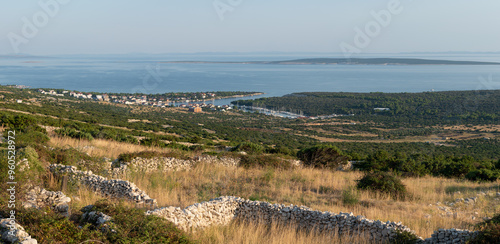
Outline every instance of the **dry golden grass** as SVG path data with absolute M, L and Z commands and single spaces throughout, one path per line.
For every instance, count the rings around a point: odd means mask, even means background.
M 125 153 L 129 153 L 145 151 L 167 152 L 171 152 L 171 149 L 154 147 L 150 147 L 138 145 L 127 143 L 118 142 L 109 140 L 95 139 L 91 141 L 85 140 L 75 139 L 67 137 L 51 136 L 50 139 L 50 146 L 54 147 L 65 148 L 69 147 L 76 148 L 83 152 L 87 153 L 93 157 L 105 157 L 113 159 L 117 158 L 120 154 Z
M 343 204 L 343 191 L 355 188 L 356 180 L 362 177 L 361 172 L 336 172 L 308 168 L 291 170 L 255 169 L 234 168 L 212 165 L 200 164 L 188 171 L 160 173 L 144 173 L 134 172 L 122 178 L 134 183 L 151 197 L 157 199 L 159 206 L 172 206 L 185 207 L 194 203 L 225 195 L 236 196 L 254 200 L 260 200 L 275 203 L 302 205 L 323 211 L 338 212 L 352 212 L 356 215 L 363 215 L 370 219 L 385 221 L 400 221 L 426 239 L 438 228 L 454 228 L 469 229 L 485 217 L 490 217 L 500 212 L 500 204 L 486 197 L 480 197 L 477 203 L 473 205 L 458 204 L 453 211 L 459 213 L 455 216 L 442 216 L 446 213 L 438 208 L 437 202 L 451 202 L 458 198 L 476 197 L 479 192 L 489 190 L 500 191 L 499 182 L 489 183 L 477 183 L 452 179 L 430 177 L 402 179 L 412 197 L 406 201 L 396 201 L 385 196 L 369 192 L 358 192 L 358 202 L 354 204 Z M 279 237 L 274 238 L 260 226 L 251 226 L 235 223 L 225 227 L 214 227 L 193 234 L 204 243 L 285 243 L 289 240 L 295 240 L 291 243 L 301 243 L 302 237 L 305 244 L 311 237 L 304 233 L 296 233 L 293 228 L 273 227 L 279 229 Z M 123 153 L 151 150 L 167 153 L 168 149 L 154 148 L 102 140 L 84 141 L 65 138 L 51 137 L 51 145 L 61 147 L 69 146 L 79 148 L 89 147 L 83 150 L 94 156 L 114 158 Z M 90 204 L 101 198 L 89 191 L 83 190 L 77 194 L 82 203 L 78 205 Z M 317 236 L 319 242 L 323 242 L 322 236 Z M 363 242 L 362 238 L 353 242 Z
M 72 199 L 72 208 L 75 209 L 80 209 L 85 206 L 91 205 L 100 200 L 105 199 L 104 197 L 85 187 L 81 187 L 75 191 L 72 195 L 71 193 Z
M 489 189 L 498 191 L 498 183 L 476 183 L 435 177 L 409 178 L 403 180 L 413 198 L 406 201 L 395 201 L 386 196 L 368 192 L 359 192 L 359 203 L 352 205 L 344 204 L 342 194 L 344 190 L 355 188 L 356 181 L 363 175 L 359 172 L 336 172 L 314 169 L 300 169 L 285 171 L 266 169 L 254 169 L 232 168 L 201 164 L 189 171 L 145 174 L 139 173 L 132 173 L 126 178 L 148 193 L 152 198 L 156 198 L 160 206 L 174 206 L 185 207 L 194 203 L 211 199 L 219 196 L 228 195 L 277 203 L 303 205 L 322 211 L 341 212 L 352 212 L 356 215 L 363 215 L 370 219 L 386 221 L 400 221 L 409 227 L 422 237 L 429 237 L 436 230 L 440 228 L 470 228 L 483 217 L 491 216 L 500 210 L 482 198 L 474 205 L 461 205 L 458 216 L 441 216 L 445 212 L 438 209 L 437 202 L 450 202 L 460 198 L 476 196 L 479 191 Z M 234 232 L 240 227 L 235 227 Z
M 203 243 L 212 244 L 226 243 L 227 244 L 252 244 L 256 243 L 275 244 L 288 244 L 292 243 L 297 244 L 324 243 L 358 243 L 363 244 L 374 243 L 363 236 L 354 237 L 352 236 L 344 236 L 339 238 L 335 235 L 327 235 L 314 232 L 297 231 L 295 227 L 287 226 L 274 226 L 257 225 L 248 223 L 234 222 L 227 226 L 214 226 L 198 232 L 192 233 L 193 238 Z

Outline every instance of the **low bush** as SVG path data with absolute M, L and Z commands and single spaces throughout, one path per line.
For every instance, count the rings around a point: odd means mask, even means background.
M 68 128 L 64 127 L 65 128 L 58 129 L 54 131 L 56 133 L 61 136 L 66 136 L 77 139 L 83 139 L 88 140 L 90 141 L 94 139 L 92 135 L 89 133 L 78 131 L 72 128 Z
M 499 243 L 500 237 L 500 214 L 495 216 L 491 219 L 483 222 L 477 225 L 477 229 L 478 228 L 480 232 L 478 236 L 468 242 L 468 243 L 473 244 L 480 244 Z
M 356 205 L 359 201 L 360 195 L 356 188 L 348 187 L 350 188 L 343 190 L 342 195 L 342 201 L 344 205 Z
M 205 146 L 203 145 L 193 145 L 189 147 L 189 150 L 195 152 L 203 152 L 205 150 Z
M 398 231 L 397 230 L 396 235 L 390 242 L 390 243 L 399 244 L 414 244 L 418 243 L 419 238 L 414 234 L 410 232 L 404 231 Z
M 134 144 L 139 144 L 139 140 L 135 137 L 130 135 L 120 135 L 117 139 L 118 142 L 122 142 Z
M 499 170 L 479 169 L 479 170 L 475 170 L 471 171 L 466 175 L 465 174 L 465 178 L 471 181 L 478 181 L 483 182 L 487 181 L 491 182 L 495 181 L 499 178 L 500 174 Z
M 140 145 L 146 146 L 161 147 L 165 147 L 168 145 L 165 142 L 157 138 L 145 138 L 140 141 Z
M 282 146 L 276 146 L 278 147 L 270 148 L 266 148 L 266 153 L 277 154 L 287 155 L 291 156 L 295 156 L 296 153 L 292 150 L 290 148 Z
M 245 152 L 251 154 L 256 154 L 261 153 L 264 151 L 264 147 L 261 145 L 253 143 L 247 142 L 243 142 L 245 143 L 241 143 L 234 148 L 233 147 L 232 151 L 241 152 Z
M 363 190 L 375 191 L 386 194 L 390 195 L 392 198 L 404 200 L 407 196 L 407 191 L 405 186 L 401 180 L 390 174 L 386 172 L 375 172 L 371 173 L 368 173 L 357 182 L 357 188 Z
M 47 135 L 41 132 L 35 131 L 31 131 L 27 132 L 17 132 L 16 135 L 16 143 L 17 147 L 25 147 L 29 146 L 33 147 L 37 145 L 45 145 L 50 139 Z
M 188 146 L 178 143 L 174 142 L 172 142 L 168 144 L 167 143 L 166 147 L 169 148 L 181 150 L 185 151 L 189 151 L 190 150 Z
M 22 185 L 29 185 L 33 184 L 36 185 L 41 184 L 42 180 L 42 176 L 45 169 L 40 160 L 38 154 L 35 149 L 30 146 L 22 148 L 17 151 L 17 159 L 19 163 L 22 159 L 27 159 L 27 167 L 25 167 L 23 163 L 17 167 L 16 178 Z
M 297 157 L 304 162 L 304 165 L 306 165 L 318 168 L 322 168 L 335 169 L 339 166 L 348 162 L 349 157 L 343 155 L 337 147 L 328 145 L 320 145 L 309 148 L 304 149 L 298 152 Z
M 39 159 L 39 156 L 37 152 L 33 147 L 29 146 L 24 148 L 19 149 L 17 153 L 17 157 L 19 160 L 23 159 L 27 159 L 29 163 L 30 168 L 33 168 L 39 172 L 43 172 L 44 170 L 43 166 Z
M 80 226 L 76 223 L 65 217 L 58 215 L 47 209 L 43 211 L 35 209 L 22 209 L 17 212 L 16 219 L 20 225 L 22 225 L 28 233 L 40 243 L 81 243 L 89 240 L 93 240 L 97 243 L 111 243 L 101 231 L 93 229 L 90 224 Z
M 12 155 L 8 155 L 8 151 L 6 150 L 1 149 L 0 152 L 0 166 L 2 170 L 0 170 L 0 184 L 3 184 L 8 181 L 8 176 L 9 176 L 8 172 L 9 170 L 8 157 Z M 3 191 L 1 192 L 5 192 L 7 191 Z M 6 189 L 8 188 L 3 188 Z M 3 201 L 3 198 L 2 199 Z
M 91 170 L 95 172 L 100 172 L 105 166 L 101 161 L 103 160 L 89 156 L 89 155 L 74 148 L 55 148 L 51 149 L 43 146 L 37 146 L 36 150 L 40 158 L 40 160 L 51 164 L 59 164 L 75 166 L 81 170 Z
M 44 129 L 38 125 L 38 120 L 35 118 L 31 116 L 27 115 L 17 115 L 13 116 L 3 116 L 1 119 L 0 117 L 1 123 L 7 125 L 10 129 L 11 130 L 15 130 L 17 134 L 17 132 L 21 132 L 25 133 L 34 131 L 39 132 L 45 134 L 47 133 L 45 129 Z

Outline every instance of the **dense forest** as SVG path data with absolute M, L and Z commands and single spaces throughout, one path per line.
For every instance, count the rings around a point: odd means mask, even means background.
M 411 93 L 338 93 L 318 92 L 296 93 L 281 97 L 261 98 L 254 100 L 241 100 L 232 103 L 241 105 L 261 107 L 272 109 L 297 112 L 301 111 L 308 116 L 314 116 L 336 114 L 354 114 L 352 120 L 381 122 L 390 125 L 438 125 L 447 124 L 451 125 L 460 124 L 498 124 L 500 107 L 500 90 L 482 90 L 480 91 L 458 91 Z

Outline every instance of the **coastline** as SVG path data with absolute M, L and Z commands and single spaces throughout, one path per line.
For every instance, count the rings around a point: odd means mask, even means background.
M 247 95 L 236 95 L 224 97 L 221 97 L 213 99 L 207 99 L 193 100 L 185 101 L 187 100 L 180 101 L 176 101 L 175 103 L 188 105 L 191 104 L 200 104 L 205 103 L 212 104 L 220 106 L 227 105 L 231 105 L 233 101 L 241 100 L 242 98 L 251 99 L 254 97 L 261 98 L 258 96 L 262 96 L 266 94 L 267 93 L 260 92 L 259 92 Z
M 261 92 L 257 92 L 255 93 L 244 95 L 236 95 L 230 96 L 218 97 L 210 99 L 205 99 L 189 100 L 191 99 L 185 100 L 180 100 L 175 102 L 185 103 L 195 102 L 194 103 L 204 102 L 218 100 L 230 99 L 237 98 L 251 97 L 256 96 L 265 95 L 265 93 Z

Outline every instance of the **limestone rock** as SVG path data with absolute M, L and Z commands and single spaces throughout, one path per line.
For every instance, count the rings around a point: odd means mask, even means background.
M 23 227 L 14 221 L 14 225 L 12 225 L 16 228 L 12 231 L 13 235 L 9 233 L 12 221 L 8 219 L 0 219 L 0 230 L 1 238 L 4 242 L 9 243 L 32 243 L 36 244 L 37 243 L 36 239 L 32 239 L 30 235 L 27 233 Z

